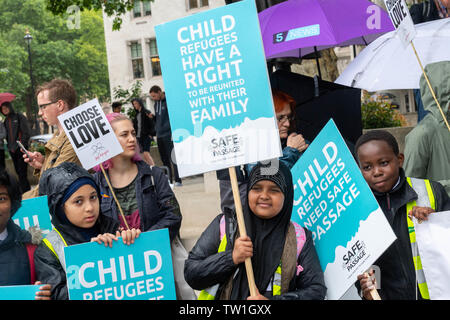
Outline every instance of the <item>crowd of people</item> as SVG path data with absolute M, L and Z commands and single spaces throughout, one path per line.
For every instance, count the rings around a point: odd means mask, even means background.
M 123 151 L 89 172 L 83 168 L 57 117 L 77 106 L 77 94 L 69 80 L 55 79 L 38 87 L 36 94 L 40 117 L 50 126 L 56 127 L 56 131 L 46 144 L 44 153 L 27 151 L 30 129 L 24 116 L 14 110 L 11 102 L 2 103 L 1 110 L 4 116 L 5 139 L 19 179 L 2 168 L 0 175 L 0 286 L 37 284 L 41 286 L 35 299 L 66 300 L 68 295 L 63 247 L 90 242 L 112 247 L 119 237 L 130 247 L 142 232 L 168 228 L 171 242 L 178 237 L 182 221 L 179 205 L 169 181 L 182 186 L 175 161 L 165 93 L 157 86 L 150 87 L 149 94 L 154 103 L 155 114 L 148 110 L 141 99 L 133 99 L 131 103 L 136 111 L 135 119 L 131 119 L 121 112 L 121 103 L 113 103 L 113 112 L 106 115 Z M 278 167 L 268 174 L 264 163 L 252 163 L 236 169 L 247 235 L 240 235 L 229 178 L 224 172 L 218 172 L 222 212 L 205 229 L 185 260 L 183 277 L 190 288 L 199 292 L 198 299 L 264 300 L 269 299 L 296 300 L 324 300 L 327 289 L 310 230 L 291 221 L 294 192 L 290 169 L 299 161 L 311 142 L 302 137 L 301 128 L 295 128 L 295 100 L 285 92 L 274 89 L 272 93 L 282 150 Z M 380 269 L 383 279 L 379 293 L 382 299 L 430 299 L 421 265 L 413 263 L 419 258 L 411 232 L 411 216 L 424 221 L 434 212 L 450 210 L 449 186 L 450 176 L 450 138 L 439 113 L 432 111 L 436 106 L 425 83 L 420 81 L 424 107 L 432 110 L 406 139 L 406 156 L 400 152 L 396 139 L 387 131 L 375 130 L 363 134 L 356 142 L 354 152 L 356 162 L 398 239 L 374 262 Z M 53 229 L 44 239 L 38 228 L 23 230 L 12 221 L 23 200 L 47 194 Z M 429 77 L 435 80 L 435 91 L 448 118 L 450 105 L 450 61 L 427 65 Z M 363 299 L 372 299 L 371 291 L 377 286 L 372 270 L 358 276 L 355 285 Z M 162 169 L 155 166 L 148 149 L 155 136 L 163 165 L 169 168 L 168 177 Z M 257 293 L 251 295 L 244 261 L 251 257 Z M 27 179 L 27 166 L 31 166 L 39 182 L 31 189 Z M 434 198 L 429 207 L 416 206 L 417 197 Z M 427 188 L 418 188 L 416 184 L 425 184 Z

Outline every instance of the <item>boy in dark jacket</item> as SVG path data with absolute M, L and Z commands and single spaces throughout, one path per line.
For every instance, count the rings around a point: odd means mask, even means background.
M 5 171 L 3 169 L 0 173 L 0 286 L 7 286 L 28 285 L 32 284 L 41 285 L 39 281 L 35 282 L 33 278 L 34 274 L 33 251 L 33 246 L 37 245 L 41 240 L 41 235 L 39 230 L 35 228 L 31 229 L 32 234 L 25 230 L 23 230 L 13 222 L 12 218 L 21 205 L 21 195 L 17 181 Z M 49 300 L 51 285 L 43 285 L 36 294 L 36 300 Z
M 429 213 L 450 210 L 450 200 L 443 186 L 437 182 L 406 177 L 402 168 L 404 157 L 399 151 L 397 142 L 391 134 L 382 130 L 375 130 L 362 135 L 356 143 L 355 149 L 362 174 L 372 190 L 379 204 L 397 237 L 397 239 L 374 264 L 380 268 L 381 286 L 379 293 L 382 299 L 410 300 L 419 299 L 429 299 L 428 291 L 423 271 L 419 263 L 415 266 L 413 260 L 413 254 L 416 259 L 420 259 L 417 248 L 417 244 L 411 235 L 415 232 L 411 219 L 412 215 L 419 220 L 426 220 Z M 371 299 L 370 290 L 374 289 L 374 284 L 371 279 L 373 272 L 372 270 L 367 274 L 359 275 L 357 285 L 362 292 L 365 299 Z M 434 206 L 431 200 L 427 206 L 421 203 L 434 197 Z M 424 185 L 423 191 L 419 186 Z

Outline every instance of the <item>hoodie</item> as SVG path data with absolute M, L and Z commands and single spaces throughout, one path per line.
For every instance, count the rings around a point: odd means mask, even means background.
M 407 176 L 411 177 L 434 180 L 442 184 L 446 190 L 447 194 L 450 195 L 450 132 L 447 127 L 423 75 L 420 80 L 420 89 L 425 110 L 430 111 L 406 137 L 404 170 Z M 450 122 L 450 61 L 444 61 L 426 65 L 425 69 L 437 99 L 446 117 L 448 122 Z
M 58 214 L 58 210 L 62 203 L 63 197 L 65 192 L 73 182 L 82 177 L 93 178 L 85 169 L 71 162 L 64 162 L 58 166 L 47 170 L 43 173 L 39 183 L 39 195 L 47 195 L 49 211 L 52 219 L 52 224 L 60 233 L 69 246 L 85 242 L 85 237 L 71 223 L 59 218 Z M 68 300 L 68 293 L 66 283 L 66 274 L 59 260 L 45 244 L 41 243 L 36 250 L 35 255 L 36 274 L 38 280 L 52 285 L 51 296 L 52 300 Z M 96 224 L 101 234 L 106 233 L 114 233 L 118 230 L 119 224 L 100 213 Z

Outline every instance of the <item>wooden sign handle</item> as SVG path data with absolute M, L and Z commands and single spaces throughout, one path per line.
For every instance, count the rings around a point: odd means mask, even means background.
M 411 40 L 411 45 L 413 50 L 415 54 L 423 74 L 428 86 L 437 105 L 440 112 L 449 131 L 450 131 L 450 126 L 439 102 L 432 87 L 428 77 L 425 71 L 418 54 L 414 45 L 412 41 Z
M 241 236 L 247 236 L 246 230 L 241 201 L 237 179 L 235 169 L 234 167 L 229 168 L 229 173 L 232 189 L 236 211 L 237 220 L 238 224 L 239 232 Z M 250 293 L 251 296 L 256 296 L 257 292 L 252 265 L 251 258 L 247 258 L 245 261 L 245 265 L 248 281 Z
M 104 169 L 102 164 L 100 164 L 100 167 L 105 178 L 110 189 L 114 199 L 118 207 L 123 220 L 128 231 L 130 229 L 126 220 L 118 199 L 117 199 L 112 186 L 106 173 Z

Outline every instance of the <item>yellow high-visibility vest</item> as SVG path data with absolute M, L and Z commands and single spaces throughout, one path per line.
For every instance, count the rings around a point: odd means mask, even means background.
M 430 299 L 425 276 L 422 266 L 415 234 L 414 224 L 408 215 L 414 206 L 429 207 L 436 211 L 435 200 L 430 181 L 421 179 L 407 177 L 407 182 L 414 190 L 418 195 L 418 199 L 407 203 L 406 211 L 407 219 L 407 223 L 413 258 L 414 265 L 416 273 L 416 280 L 421 296 L 425 299 Z

